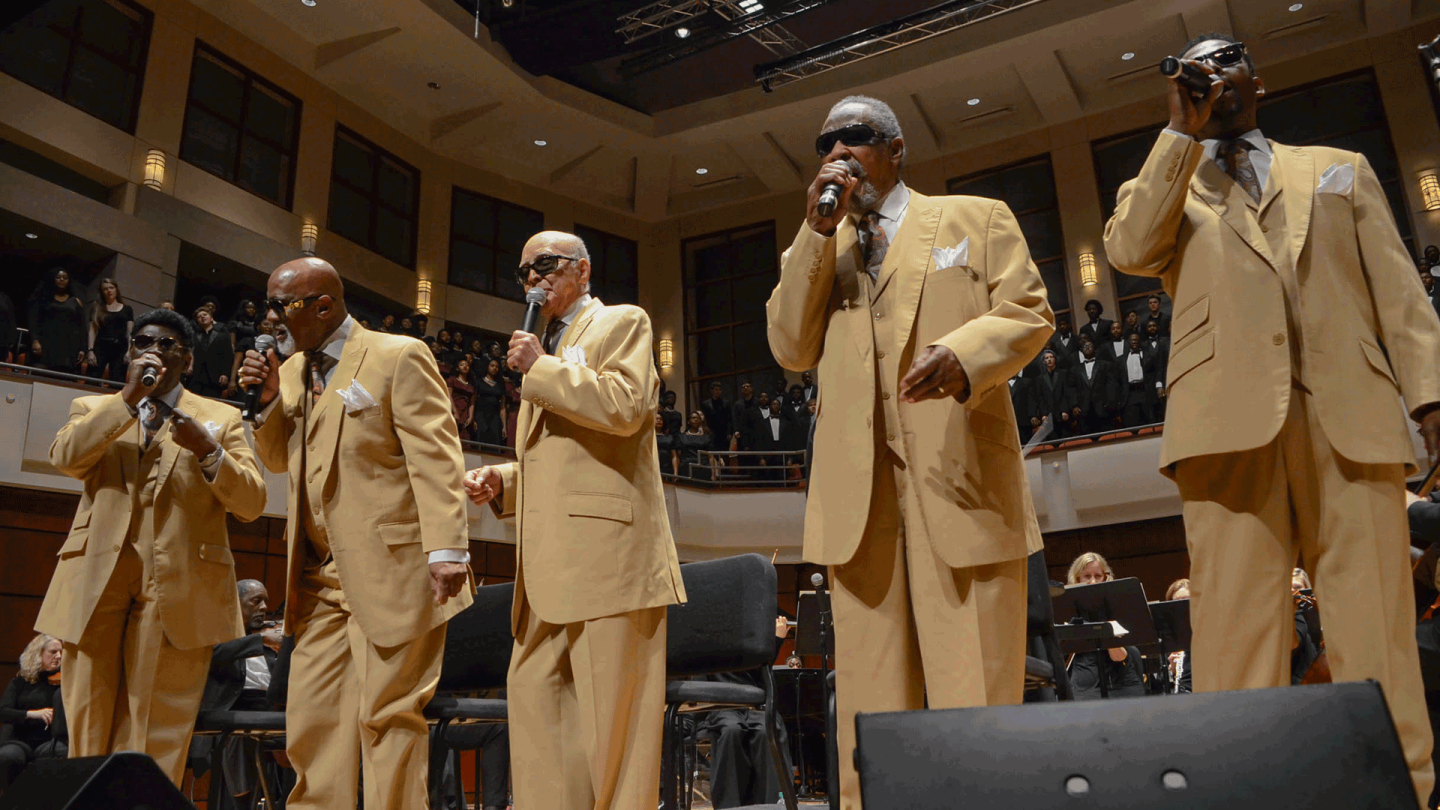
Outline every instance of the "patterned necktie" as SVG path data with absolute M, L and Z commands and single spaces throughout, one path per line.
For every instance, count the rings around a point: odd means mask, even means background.
M 154 399 L 147 399 L 142 405 L 142 425 L 144 429 L 144 446 L 147 450 L 162 425 L 171 408 L 162 401 Z
M 314 352 L 307 355 L 307 366 L 309 375 L 312 408 L 318 401 L 326 388 L 325 374 L 335 362 L 333 358 L 321 352 Z
M 885 258 L 889 245 L 888 238 L 880 224 L 881 215 L 877 212 L 872 210 L 865 213 L 860 221 L 861 231 L 865 238 L 862 250 L 865 262 L 866 270 L 873 282 L 878 280 L 878 275 Z
M 1249 153 L 1254 146 L 1244 138 L 1222 143 L 1217 153 L 1223 160 L 1227 173 L 1258 203 L 1262 196 L 1263 191 Z
M 547 354 L 554 354 L 558 346 L 558 341 L 561 333 L 564 329 L 566 325 L 564 321 L 557 317 L 548 322 L 543 338 L 543 347 Z

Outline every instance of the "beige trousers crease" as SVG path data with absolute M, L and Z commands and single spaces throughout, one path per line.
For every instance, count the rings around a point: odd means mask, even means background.
M 949 568 L 927 544 L 908 544 L 901 509 L 905 483 L 897 458 L 890 453 L 876 474 L 869 520 L 859 548 L 850 562 L 830 568 L 835 629 L 836 692 L 842 809 L 861 808 L 859 776 L 854 766 L 855 718 L 858 712 L 884 712 L 1019 704 L 1023 698 L 1027 575 L 1026 559 L 959 569 Z
M 1336 682 L 1375 679 L 1382 686 L 1422 807 L 1433 786 L 1432 745 L 1416 643 L 1403 466 L 1358 464 L 1338 455 L 1325 437 L 1310 394 L 1294 388 L 1286 420 L 1277 438 L 1266 447 L 1240 453 L 1206 456 L 1181 461 L 1176 468 L 1191 561 L 1194 686 L 1197 692 L 1289 686 L 1294 607 L 1290 591 L 1291 569 L 1298 563 L 1312 575 L 1331 671 Z
M 353 617 L 333 559 L 304 570 L 300 585 L 299 626 L 291 661 L 286 718 L 286 751 L 298 779 L 286 803 L 289 808 L 355 808 L 362 765 L 364 776 L 364 806 L 369 810 L 423 810 L 428 807 L 429 726 L 421 714 L 438 686 L 445 641 L 445 625 L 438 626 L 407 644 L 385 648 L 370 643 Z
M 69 735 L 69 757 L 76 758 L 130 751 L 148 754 L 178 787 L 183 780 L 189 744 L 209 670 L 211 647 L 181 650 L 171 645 L 161 626 L 152 565 L 153 553 L 143 531 L 141 544 L 124 543 L 109 580 L 78 644 L 65 641 L 62 654 L 62 692 Z
M 540 619 L 527 602 L 523 606 L 507 681 L 514 806 L 528 810 L 649 810 L 658 806 L 664 708 L 667 611 L 660 606 L 572 624 L 550 624 Z

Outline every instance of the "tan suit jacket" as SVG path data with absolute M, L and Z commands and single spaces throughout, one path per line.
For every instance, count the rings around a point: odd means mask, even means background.
M 845 274 L 864 273 L 855 227 L 848 216 L 828 240 L 804 224 L 782 259 L 780 280 L 767 305 L 769 344 L 780 365 L 795 372 L 817 367 L 821 383 L 803 552 L 808 562 L 842 565 L 856 553 L 866 527 L 876 458 L 877 366 L 895 392 L 918 349 L 940 344 L 953 350 L 970 379 L 971 395 L 963 404 L 952 398 L 897 405 L 901 433 L 889 444 L 905 460 L 912 495 L 902 505 L 906 534 L 929 543 L 948 566 L 960 568 L 1019 559 L 1043 547 L 1020 451 L 1007 380 L 1039 352 L 1053 333 L 1054 318 L 1042 282 L 1014 216 L 1002 202 L 974 197 L 927 197 L 912 191 L 908 210 L 887 253 L 874 291 L 865 277 L 858 300 L 844 301 Z M 894 296 L 886 311 L 900 357 L 877 358 L 875 335 L 870 296 Z M 968 237 L 968 264 L 937 269 L 932 249 L 957 247 Z
M 521 604 L 528 598 L 532 610 L 546 623 L 567 624 L 683 602 L 685 595 L 663 493 L 653 424 L 658 405 L 659 381 L 652 358 L 652 333 L 648 314 L 634 305 L 606 306 L 595 298 L 578 314 L 565 333 L 556 356 L 542 356 L 524 377 L 517 423 L 518 461 L 498 466 L 504 489 L 492 506 L 499 517 L 517 517 L 517 571 L 512 626 L 518 633 Z M 572 346 L 584 351 L 584 364 L 560 359 Z
M 195 455 L 174 442 L 168 419 L 154 438 L 149 452 L 158 453 L 153 505 L 139 519 L 153 525 L 155 581 L 161 625 L 172 646 L 182 650 L 206 648 L 244 635 L 226 524 L 227 511 L 246 523 L 260 517 L 266 500 L 265 485 L 236 408 L 182 390 L 176 408 L 202 424 L 212 422 L 219 425 L 217 439 L 226 451 L 213 482 L 206 480 Z M 60 429 L 50 451 L 50 461 L 65 474 L 84 482 L 84 492 L 36 623 L 36 630 L 78 644 L 107 585 L 140 506 L 141 428 L 118 394 L 82 397 L 73 401 L 68 422 Z
M 297 353 L 282 365 L 279 402 L 254 432 L 257 452 L 269 471 L 289 474 L 287 545 L 288 552 L 287 631 L 295 633 L 301 569 L 311 550 L 296 545 L 309 542 L 300 530 L 300 487 L 302 480 L 318 526 L 323 526 L 353 613 L 368 640 L 385 648 L 414 640 L 472 604 L 470 587 L 442 606 L 436 605 L 429 585 L 428 553 L 440 549 L 468 549 L 466 509 L 462 487 L 464 461 L 448 395 L 434 358 L 422 341 L 367 330 L 355 323 L 328 385 L 307 419 L 309 393 L 305 355 Z M 358 381 L 378 404 L 351 414 L 338 394 Z
M 1175 462 L 1200 455 L 1237 452 L 1265 446 L 1277 436 L 1290 407 L 1292 368 L 1282 273 L 1293 273 L 1298 286 L 1301 365 L 1324 433 L 1340 455 L 1354 462 L 1403 464 L 1412 472 L 1416 461 L 1399 396 L 1412 410 L 1440 400 L 1440 325 L 1399 236 L 1385 194 L 1363 154 L 1325 147 L 1294 147 L 1273 143 L 1271 174 L 1257 212 L 1262 218 L 1271 205 L 1283 206 L 1293 270 L 1276 259 L 1247 194 L 1190 138 L 1162 131 L 1139 175 L 1119 189 L 1116 212 L 1106 226 L 1105 245 L 1111 263 L 1124 273 L 1158 277 L 1175 303 L 1167 384 L 1169 392 L 1161 459 L 1162 472 L 1172 474 Z M 1316 192 L 1323 172 L 1335 165 L 1354 168 L 1353 190 L 1346 194 Z

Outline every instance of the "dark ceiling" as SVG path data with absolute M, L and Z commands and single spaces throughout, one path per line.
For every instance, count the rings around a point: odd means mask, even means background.
M 515 0 L 513 7 L 506 9 L 499 0 L 480 0 L 482 21 L 486 23 L 493 39 L 503 46 L 518 65 L 534 75 L 550 76 L 641 112 L 653 113 L 738 91 L 762 92 L 754 77 L 754 66 L 779 58 L 744 35 L 710 49 L 639 75 L 622 75 L 621 61 L 654 49 L 673 47 L 682 43 L 672 32 L 659 32 L 627 46 L 615 31 L 619 16 L 650 4 L 643 0 Z M 833 0 L 780 23 L 810 47 L 936 5 L 939 0 Z M 712 11 L 686 23 L 694 40 L 727 22 Z M 454 0 L 473 15 L 477 0 Z M 784 0 L 764 0 L 772 8 L 783 6 Z

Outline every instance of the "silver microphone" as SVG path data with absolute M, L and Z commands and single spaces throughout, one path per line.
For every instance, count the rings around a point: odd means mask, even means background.
M 153 367 L 148 367 L 142 372 L 141 383 L 147 387 L 154 387 L 158 382 L 158 378 Z

